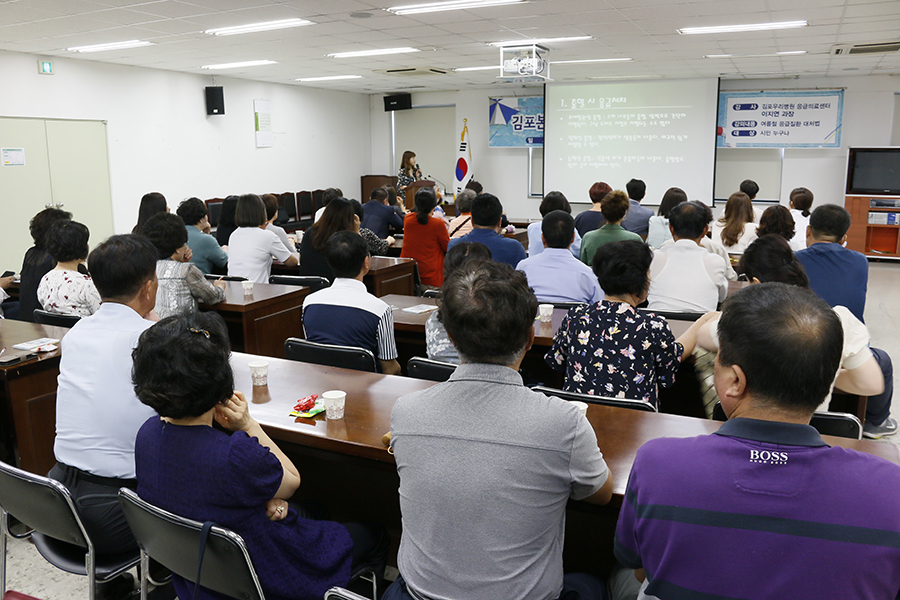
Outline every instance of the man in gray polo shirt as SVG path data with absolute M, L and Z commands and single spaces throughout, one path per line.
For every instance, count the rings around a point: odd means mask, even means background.
M 441 319 L 463 362 L 447 382 L 397 400 L 391 419 L 392 445 L 398 467 L 403 530 L 397 563 L 402 576 L 386 591 L 383 600 L 485 598 L 532 600 L 554 600 L 566 592 L 566 600 L 602 598 L 603 583 L 587 575 L 563 575 L 562 555 L 566 504 L 569 498 L 604 504 L 612 498 L 612 480 L 589 421 L 572 404 L 526 389 L 517 370 L 534 337 L 533 325 L 538 303 L 524 275 L 505 264 L 491 261 L 471 261 L 444 281 Z

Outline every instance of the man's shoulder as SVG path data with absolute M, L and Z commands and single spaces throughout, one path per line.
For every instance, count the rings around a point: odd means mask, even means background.
M 359 308 L 381 315 L 390 309 L 388 304 L 365 289 L 358 289 L 354 287 L 335 286 L 328 287 L 308 295 L 304 300 L 303 305 L 305 307 L 316 305 L 321 306 L 334 306 L 352 308 Z

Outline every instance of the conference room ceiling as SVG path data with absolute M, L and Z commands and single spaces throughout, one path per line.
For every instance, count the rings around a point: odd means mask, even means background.
M 498 80 L 499 69 L 457 72 L 458 68 L 499 66 L 500 50 L 490 42 L 584 36 L 591 40 L 549 43 L 550 77 L 557 82 L 602 80 L 608 78 L 667 78 L 720 77 L 727 79 L 900 74 L 900 52 L 834 56 L 834 45 L 890 42 L 900 40 L 900 0 L 531 0 L 522 4 L 401 16 L 385 11 L 387 7 L 418 3 L 423 0 L 149 0 L 0 0 L 0 49 L 49 57 L 65 57 L 160 69 L 366 93 L 501 88 L 523 84 Z M 808 20 L 809 26 L 798 29 L 723 34 L 681 35 L 675 30 L 684 27 L 791 21 Z M 208 29 L 293 18 L 312 20 L 311 26 L 223 37 L 203 33 Z M 140 39 L 154 44 L 134 49 L 78 54 L 68 51 L 69 47 Z M 402 47 L 416 47 L 420 52 L 362 58 L 328 58 L 329 53 Z M 278 64 L 217 71 L 203 70 L 200 66 L 267 59 Z M 397 76 L 378 72 L 394 68 L 439 69 L 447 74 Z M 297 83 L 295 78 L 358 75 L 358 79 Z M 627 62 L 558 64 L 554 61 L 630 58 Z M 733 55 L 728 58 L 709 58 L 705 55 Z M 800 50 L 806 54 L 773 55 Z

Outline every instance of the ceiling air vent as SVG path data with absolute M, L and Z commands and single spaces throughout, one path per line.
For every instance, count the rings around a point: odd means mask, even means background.
M 444 75 L 448 73 L 448 70 L 431 67 L 410 67 L 408 68 L 398 68 L 379 70 L 373 71 L 376 73 L 395 76 L 423 76 Z
M 837 56 L 896 52 L 900 51 L 900 41 L 893 42 L 866 44 L 852 44 L 836 45 L 832 47 L 831 54 Z

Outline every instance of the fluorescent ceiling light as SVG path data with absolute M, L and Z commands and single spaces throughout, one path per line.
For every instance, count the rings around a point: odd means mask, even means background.
M 592 63 L 619 62 L 632 61 L 632 58 L 609 58 L 607 59 L 592 59 L 576 60 L 554 61 L 550 61 L 550 64 L 569 64 Z
M 520 46 L 524 47 L 536 44 L 548 44 L 560 42 L 568 42 L 581 41 L 593 39 L 592 36 L 573 36 L 571 37 L 548 38 L 534 39 L 527 39 L 511 41 L 495 42 L 490 43 L 487 45 L 498 47 L 516 47 Z
M 151 42 L 138 40 L 131 40 L 129 41 L 91 45 L 67 48 L 68 51 L 73 52 L 86 53 L 113 50 L 119 50 L 155 45 Z
M 296 18 L 235 26 L 211 29 L 204 32 L 211 35 L 224 36 L 267 31 L 296 27 L 314 24 L 312 21 Z
M 392 48 L 360 51 L 333 53 L 327 55 L 328 57 L 337 58 L 347 58 L 388 55 L 395 54 L 419 52 L 419 49 L 410 47 L 401 47 L 399 48 Z
M 808 53 L 804 49 L 799 51 L 786 51 L 773 53 L 761 54 L 735 55 L 731 54 L 711 55 L 705 55 L 704 58 L 744 58 L 769 57 L 795 55 L 800 55 Z
M 202 66 L 201 69 L 215 70 L 236 68 L 257 66 L 277 64 L 277 61 L 265 60 L 256 60 L 252 61 L 249 61 Z
M 407 15 L 425 13 L 479 8 L 523 3 L 526 0 L 452 0 L 450 1 L 392 7 L 384 9 L 398 15 Z
M 303 78 L 295 79 L 295 81 L 302 82 L 313 82 L 320 81 L 341 80 L 363 78 L 359 75 L 335 75 L 333 76 L 327 76 L 315 77 Z
M 468 67 L 460 68 L 455 68 L 453 72 L 479 71 L 486 70 L 498 70 L 501 68 L 498 64 L 494 66 Z
M 588 77 L 588 79 L 596 80 L 617 79 L 652 79 L 661 77 L 656 75 L 638 75 L 622 76 L 611 75 L 607 76 L 596 76 Z
M 804 27 L 808 26 L 808 21 L 803 20 L 801 21 L 795 21 L 751 24 L 722 26 L 700 27 L 693 27 L 678 29 L 678 33 L 686 35 L 697 34 L 727 33 L 774 30 Z

